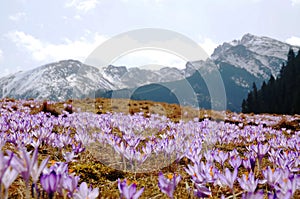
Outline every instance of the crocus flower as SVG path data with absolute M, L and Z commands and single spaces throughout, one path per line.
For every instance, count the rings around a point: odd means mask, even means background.
M 78 190 L 78 192 L 74 193 L 74 199 L 94 199 L 98 197 L 99 193 L 99 189 L 97 188 L 91 189 L 93 188 L 88 188 L 87 184 L 86 182 L 82 182 Z
M 288 168 L 289 168 L 290 171 L 293 167 L 294 162 L 295 162 L 294 158 L 291 158 L 286 155 L 279 154 L 277 158 L 276 157 L 276 162 L 275 162 L 279 167 L 283 169 Z
M 84 146 L 81 145 L 84 145 L 80 142 L 77 144 L 72 144 L 72 149 L 76 155 L 77 154 L 84 152 L 85 150 Z
M 248 173 L 250 174 L 246 173 L 248 174 L 244 174 L 243 173 L 242 178 L 238 178 L 238 182 L 240 183 L 241 188 L 248 192 L 254 193 L 258 183 L 258 179 L 255 179 L 255 177 L 253 173 L 253 172 Z
M 53 172 L 58 176 L 56 184 L 57 184 L 57 186 L 56 190 L 59 194 L 63 194 L 63 181 L 68 175 L 68 164 L 64 162 L 57 162 L 54 164 L 49 168 L 45 168 L 43 171 L 43 175 L 48 175 L 52 172 Z
M 54 170 L 47 174 L 43 174 L 40 179 L 40 182 L 44 190 L 47 192 L 50 199 L 53 198 L 54 194 L 56 191 L 58 187 L 61 177 L 61 175 L 57 175 L 57 174 Z
M 185 170 L 192 178 L 192 182 L 193 181 L 196 183 L 207 183 L 215 182 L 217 179 L 217 175 L 219 172 L 213 165 L 213 164 L 208 162 L 208 163 L 205 164 L 202 160 L 201 162 L 192 166 L 190 165 L 189 164 L 187 169 L 186 167 Z
M 199 163 L 202 157 L 202 153 L 201 155 L 202 150 L 201 146 L 197 147 L 189 147 L 189 149 L 185 152 L 185 156 L 189 159 L 194 163 Z
M 198 183 L 200 184 L 196 183 L 195 184 L 196 189 L 194 191 L 194 195 L 199 198 L 201 198 L 210 197 L 212 193 L 209 187 L 208 189 L 205 185 Z
M 277 198 L 284 199 L 290 199 L 292 197 L 292 193 L 290 189 L 288 192 L 284 193 L 283 193 L 279 190 L 277 191 L 274 192 L 276 193 L 268 193 L 268 199 L 279 199 Z
M 274 169 L 270 169 L 272 168 L 268 166 L 265 170 L 262 171 L 263 177 L 264 175 L 264 180 L 262 180 L 262 183 L 265 183 L 266 182 L 273 187 L 274 187 L 281 178 L 281 172 L 279 168 Z
M 215 154 L 214 158 L 215 156 L 215 160 L 223 166 L 225 161 L 228 159 L 228 152 L 220 151 L 219 151 Z
M 17 177 L 19 173 L 14 169 L 11 167 L 9 167 L 5 172 L 3 176 L 1 181 L 5 188 L 6 192 L 8 191 L 8 189 L 10 186 L 14 181 Z M 7 193 L 5 194 L 7 195 Z
M 242 162 L 242 160 L 239 155 L 233 155 L 235 156 L 231 156 L 229 160 L 230 165 L 234 168 L 236 168 L 240 167 L 240 166 Z
M 275 162 L 277 158 L 281 152 L 282 149 L 273 150 L 275 149 L 273 148 L 271 148 L 268 153 L 269 155 L 269 157 L 268 158 L 270 162 L 275 163 Z
M 168 175 L 168 178 L 165 178 L 162 172 L 159 173 L 158 185 L 160 189 L 163 193 L 167 194 L 169 198 L 173 198 L 173 196 L 175 189 L 177 185 L 180 181 L 181 180 L 181 176 L 179 175 L 176 176 L 175 173 L 173 176 L 172 174 Z
M 66 161 L 68 163 L 74 161 L 73 159 L 77 157 L 77 154 L 76 156 L 74 151 L 70 151 L 72 152 L 63 152 L 63 157 Z
M 242 199 L 264 199 L 264 192 L 263 190 L 259 190 L 254 193 L 252 192 L 245 193 L 242 195 Z
M 73 196 L 73 192 L 74 193 L 78 186 L 79 176 L 75 176 L 70 175 L 66 176 L 63 180 L 63 188 L 67 190 L 68 192 L 68 196 L 71 197 Z
M 242 160 L 242 163 L 243 165 L 247 170 L 249 173 L 250 171 L 254 172 L 255 164 L 255 158 L 252 156 L 249 157 L 251 158 L 247 158 L 247 157 Z
M 268 154 L 268 152 L 270 148 L 271 147 L 267 144 L 264 144 L 258 143 L 258 145 L 251 145 L 251 149 L 256 153 L 259 160 L 261 162 L 262 159 L 267 152 Z
M 219 174 L 219 177 L 222 185 L 226 185 L 230 187 L 231 190 L 233 190 L 233 186 L 236 179 L 237 178 L 238 170 L 237 168 L 234 168 L 234 171 L 232 172 L 227 168 L 225 168 L 225 173 L 223 174 Z
M 41 162 L 40 166 L 38 166 L 38 161 L 35 161 L 31 169 L 31 172 L 30 173 L 33 181 L 35 184 L 38 180 L 41 174 L 41 173 L 45 167 L 49 159 L 49 157 L 45 159 Z
M 1 180 L 3 175 L 10 165 L 10 163 L 14 155 L 12 152 L 8 151 L 8 154 L 10 155 L 6 156 L 4 155 L 1 149 L 0 152 L 0 180 Z
M 37 165 L 37 160 L 38 150 L 37 147 L 33 153 L 32 157 L 30 156 L 31 152 L 28 152 L 24 149 L 21 150 L 20 157 L 14 156 L 13 160 L 11 163 L 13 167 L 14 168 L 20 173 L 25 181 L 25 182 L 28 186 L 29 179 L 31 174 L 33 174 L 35 178 L 34 180 L 38 181 L 37 180 L 35 174 L 40 174 L 41 168 L 39 172 L 39 169 Z M 36 171 L 34 172 L 32 172 L 32 170 L 35 166 Z M 41 166 L 45 166 L 46 163 L 44 162 Z M 38 175 L 37 178 L 39 177 Z
M 294 194 L 296 190 L 300 188 L 300 183 L 299 185 L 300 179 L 300 177 L 298 175 L 294 174 L 295 175 L 292 175 L 287 178 L 283 178 L 279 181 L 278 186 L 276 184 L 275 189 L 277 190 L 284 194 L 290 192 L 292 193 L 292 195 Z
M 138 191 L 137 190 L 137 185 L 134 183 L 133 183 L 130 185 L 128 185 L 128 182 L 125 178 L 123 182 L 122 183 L 120 179 L 118 179 L 118 188 L 120 192 L 120 198 L 131 199 L 136 199 L 140 197 L 144 190 L 144 188 L 143 188 Z
M 235 156 L 239 156 L 239 154 L 237 150 L 235 149 L 233 149 L 233 150 L 229 152 L 229 156 L 231 157 Z

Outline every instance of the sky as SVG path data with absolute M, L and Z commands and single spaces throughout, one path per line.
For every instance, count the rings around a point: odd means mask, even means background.
M 0 77 L 20 70 L 25 71 L 49 63 L 67 59 L 74 59 L 84 62 L 89 54 L 104 42 L 122 33 L 143 28 L 155 28 L 171 30 L 185 36 L 198 44 L 210 55 L 216 47 L 224 42 L 240 39 L 244 34 L 249 33 L 260 36 L 266 36 L 300 46 L 300 28 L 299 24 L 300 14 L 300 0 L 174 0 L 42 0 L 0 0 Z M 185 60 L 171 53 L 162 52 L 158 50 L 142 50 L 129 53 L 114 62 L 115 65 L 125 65 L 129 67 L 136 67 L 148 64 L 155 64 L 178 67 L 184 67 Z

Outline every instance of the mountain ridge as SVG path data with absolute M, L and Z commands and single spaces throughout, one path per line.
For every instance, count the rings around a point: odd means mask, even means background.
M 259 86 L 262 82 L 267 80 L 270 75 L 276 76 L 280 73 L 281 64 L 285 62 L 289 48 L 297 49 L 300 48 L 268 37 L 260 37 L 248 33 L 239 40 L 234 40 L 229 42 L 225 42 L 217 47 L 209 59 L 196 61 L 187 62 L 184 69 L 180 69 L 169 67 L 165 67 L 158 70 L 150 70 L 139 68 L 128 68 L 125 66 L 115 66 L 111 65 L 100 68 L 90 66 L 75 60 L 64 60 L 44 65 L 28 71 L 19 72 L 0 78 L 0 97 L 28 98 L 47 99 L 56 101 L 63 100 L 70 98 L 91 97 L 95 96 L 95 91 L 100 90 L 105 93 L 106 91 L 132 88 L 134 90 L 147 85 L 156 84 L 170 84 L 193 76 L 196 71 L 204 73 L 209 73 L 213 70 L 218 69 L 223 79 L 229 103 L 230 110 L 239 111 L 238 104 L 247 94 L 253 81 Z M 231 95 L 237 99 L 232 99 Z M 203 80 L 198 79 L 200 83 Z M 208 98 L 203 95 L 202 98 Z M 202 87 L 205 85 L 197 85 Z

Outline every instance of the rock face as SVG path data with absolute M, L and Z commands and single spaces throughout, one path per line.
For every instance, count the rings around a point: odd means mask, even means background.
M 185 69 L 180 70 L 176 68 L 167 67 L 157 70 L 137 68 L 128 68 L 125 66 L 115 66 L 111 65 L 100 68 L 86 65 L 78 61 L 70 60 L 61 61 L 45 65 L 32 70 L 13 74 L 0 78 L 0 97 L 28 98 L 47 99 L 56 101 L 90 96 L 91 97 L 95 96 L 95 91 L 99 90 L 107 96 L 106 91 L 114 91 L 122 89 L 144 90 L 149 91 L 146 98 L 152 101 L 151 96 L 156 100 L 169 101 L 174 102 L 174 100 L 167 100 L 169 97 L 164 94 L 171 96 L 170 93 L 164 91 L 156 93 L 150 93 L 155 82 L 155 87 L 167 84 L 167 88 L 171 88 L 176 91 L 175 85 L 180 87 L 181 82 L 189 82 L 195 91 L 196 96 L 201 96 L 198 100 L 200 107 L 204 104 L 208 105 L 209 98 L 205 90 L 206 86 L 201 76 L 212 72 L 213 70 L 218 69 L 221 75 L 226 90 L 227 100 L 227 108 L 234 111 L 239 111 L 242 99 L 245 98 L 254 81 L 259 88 L 261 83 L 268 80 L 271 74 L 276 77 L 279 73 L 282 64 L 286 61 L 289 48 L 298 49 L 300 48 L 266 37 L 260 37 L 246 33 L 240 40 L 234 40 L 230 42 L 226 42 L 216 48 L 210 59 L 203 61 L 195 61 L 187 63 Z M 144 96 L 138 96 L 137 99 L 144 99 Z M 200 72 L 200 75 L 194 75 L 196 71 Z M 202 100 L 206 100 L 205 104 Z

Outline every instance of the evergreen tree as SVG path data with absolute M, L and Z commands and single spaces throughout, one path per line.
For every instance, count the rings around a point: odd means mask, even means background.
M 279 76 L 276 79 L 271 75 L 268 83 L 263 82 L 261 89 L 257 90 L 256 84 L 253 82 L 252 90 L 248 94 L 247 99 L 243 100 L 242 107 L 242 111 L 246 113 L 252 112 L 257 113 L 267 112 L 271 113 L 290 114 L 300 113 L 300 49 L 296 56 L 294 52 L 291 48 L 288 53 L 287 59 L 287 63 L 282 65 Z
M 253 83 L 253 87 L 252 85 L 253 92 L 252 90 L 253 97 L 252 95 L 253 105 L 252 110 L 254 113 L 258 113 L 259 109 L 258 111 L 259 107 L 258 106 L 258 96 L 257 87 L 254 81 Z
M 242 104 L 242 112 L 244 113 L 248 112 L 248 110 L 247 103 L 245 99 L 243 99 Z
M 290 48 L 288 54 L 288 62 L 292 62 L 290 61 L 294 60 L 295 56 L 295 54 L 292 48 Z

